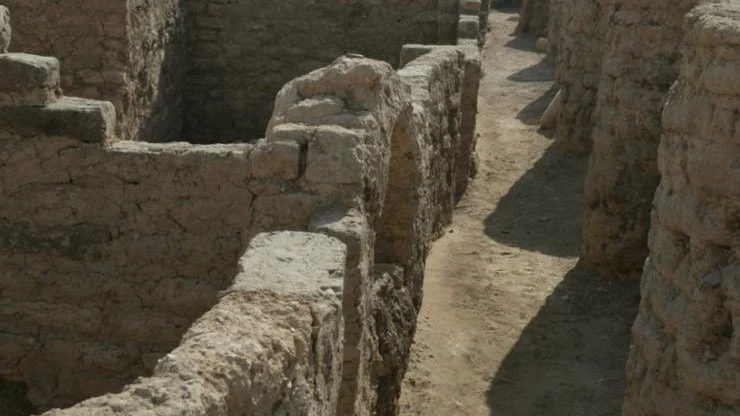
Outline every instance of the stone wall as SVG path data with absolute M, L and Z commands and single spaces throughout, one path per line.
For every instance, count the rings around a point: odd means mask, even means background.
M 662 178 L 655 197 L 650 236 L 650 254 L 643 277 L 641 306 L 633 330 L 633 347 L 628 365 L 628 386 L 624 416 L 737 415 L 740 411 L 740 243 L 738 231 L 740 227 L 740 116 L 740 83 L 737 74 L 740 67 L 740 5 L 732 0 L 699 6 L 688 16 L 686 30 L 687 38 L 678 82 L 672 87 L 663 115 L 664 134 L 660 142 L 658 162 Z
M 588 266 L 608 275 L 638 276 L 647 254 L 647 239 L 651 202 L 659 180 L 657 165 L 657 147 L 662 130 L 660 116 L 668 89 L 677 78 L 684 16 L 700 0 L 616 0 L 606 36 L 598 93 L 593 144 L 585 186 L 586 202 L 584 225 L 584 249 L 582 258 Z
M 556 50 L 554 54 L 557 77 L 556 82 L 560 89 L 562 104 L 558 115 L 555 139 L 558 146 L 569 151 L 580 153 L 588 153 L 591 149 L 591 137 L 594 127 L 593 112 L 596 105 L 601 69 L 601 60 L 605 43 L 603 37 L 607 30 L 612 10 L 611 5 L 614 0 L 577 0 L 566 2 L 562 0 L 553 0 L 550 9 L 551 14 L 549 40 Z
M 318 234 L 291 232 L 260 234 L 253 239 L 240 262 L 240 271 L 230 288 L 221 294 L 218 303 L 200 318 L 185 335 L 177 348 L 158 361 L 152 377 L 140 379 L 128 386 L 119 394 L 110 394 L 90 399 L 68 409 L 48 411 L 44 416 L 76 416 L 114 414 L 139 415 L 145 414 L 206 416 L 215 415 L 335 415 L 340 379 L 343 323 L 341 309 L 346 253 L 346 246 L 336 239 Z
M 382 3 L 365 0 L 353 0 L 341 3 L 325 0 L 309 2 L 302 0 L 260 2 L 258 7 L 251 1 L 188 0 L 190 52 L 192 63 L 188 77 L 186 130 L 192 142 L 218 142 L 248 141 L 262 136 L 272 112 L 272 99 L 285 82 L 297 76 L 325 65 L 344 53 L 357 53 L 396 65 L 401 46 L 406 43 L 422 43 L 431 44 L 450 42 L 449 16 L 455 14 L 458 2 L 440 2 L 439 9 L 435 8 L 436 1 L 427 0 L 408 2 Z

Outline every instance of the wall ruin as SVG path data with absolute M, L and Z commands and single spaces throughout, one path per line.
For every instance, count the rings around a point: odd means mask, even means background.
M 687 18 L 686 29 L 687 37 L 678 81 L 671 90 L 663 115 L 663 134 L 657 155 L 661 179 L 655 198 L 650 235 L 650 253 L 643 276 L 641 305 L 633 330 L 633 347 L 628 365 L 628 386 L 624 416 L 733 415 L 740 413 L 740 283 L 740 192 L 740 85 L 737 71 L 740 66 L 740 5 L 730 0 L 697 7 Z
M 556 82 L 561 94 L 561 110 L 558 115 L 555 139 L 558 146 L 568 151 L 579 153 L 588 153 L 591 149 L 591 137 L 594 125 L 593 114 L 597 98 L 601 68 L 602 49 L 605 45 L 603 37 L 607 29 L 613 0 L 603 0 L 595 1 L 589 0 L 568 2 L 566 6 L 562 0 L 554 0 L 562 2 L 553 4 L 550 20 L 549 39 L 555 50 L 554 57 L 557 76 Z
M 396 73 L 389 64 L 350 55 L 286 84 L 279 92 L 265 138 L 243 144 L 148 143 L 129 139 L 116 122 L 116 107 L 109 102 L 67 97 L 60 92 L 65 72 L 57 59 L 16 53 L 0 55 L 0 110 L 0 252 L 0 312 L 5 318 L 0 334 L 0 377 L 28 384 L 30 400 L 42 409 L 67 406 L 85 398 L 114 392 L 50 414 L 71 415 L 122 407 L 134 414 L 155 407 L 163 412 L 193 411 L 195 415 L 226 408 L 309 414 L 394 414 L 422 295 L 423 266 L 430 242 L 450 220 L 458 182 L 466 184 L 474 145 L 475 105 L 480 67 L 477 47 L 431 47 Z M 330 235 L 344 246 L 342 303 L 329 307 L 337 313 L 323 321 L 328 329 L 322 358 L 297 352 L 309 337 L 307 316 L 327 312 L 307 298 L 295 299 L 294 287 L 233 289 L 241 278 L 284 281 L 278 266 L 260 274 L 245 261 L 256 248 L 244 248 L 276 230 L 309 231 L 308 237 Z M 231 349 L 218 326 L 255 322 L 261 327 L 273 325 L 285 309 L 305 319 L 295 323 L 294 345 L 281 349 L 287 333 L 242 333 L 272 348 L 261 352 Z M 322 397 L 318 402 L 286 398 L 286 387 L 278 376 L 248 381 L 257 389 L 249 392 L 236 388 L 247 382 L 240 373 L 246 363 L 274 355 L 275 369 L 291 365 L 286 378 L 307 387 L 299 392 Z M 223 353 L 238 358 L 223 385 L 205 386 L 210 366 L 218 366 Z M 172 383 L 190 367 L 205 369 L 182 393 L 173 392 Z M 171 409 L 150 398 L 186 393 L 194 397 Z M 194 360 L 193 353 L 205 346 L 215 352 L 209 357 Z M 268 253 L 290 249 L 294 236 L 280 234 L 289 239 Z M 247 403 L 257 390 L 266 393 L 263 401 Z M 135 26 L 162 22 L 154 15 Z M 138 376 L 150 376 L 124 388 Z
M 620 0 L 614 2 L 614 13 L 611 17 L 605 40 L 606 47 L 602 63 L 593 137 L 593 145 L 586 181 L 586 202 L 584 224 L 584 249 L 582 258 L 588 266 L 605 274 L 638 276 L 647 253 L 647 237 L 652 199 L 658 184 L 657 153 L 659 139 L 662 132 L 660 116 L 668 90 L 678 75 L 678 62 L 681 56 L 680 47 L 683 36 L 683 18 L 699 0 L 665 1 L 641 0 Z
M 227 143 L 251 141 L 262 137 L 272 112 L 272 100 L 282 85 L 296 76 L 328 64 L 339 55 L 351 52 L 397 64 L 398 52 L 404 43 L 454 44 L 457 38 L 459 1 L 434 2 L 429 0 L 392 5 L 363 0 L 354 0 L 340 6 L 328 1 L 254 4 L 246 1 L 226 2 L 219 0 L 129 0 L 118 2 L 100 2 L 96 0 L 76 0 L 74 4 L 45 0 L 10 0 L 17 34 L 14 46 L 19 51 L 59 57 L 62 64 L 62 86 L 69 95 L 111 101 L 116 105 L 119 135 L 130 140 L 165 142 L 184 139 L 197 143 Z
M 579 63 L 601 61 L 593 142 L 586 187 L 587 199 L 583 261 L 607 275 L 636 275 L 643 269 L 639 313 L 632 330 L 633 342 L 627 369 L 628 385 L 623 414 L 627 416 L 729 415 L 738 414 L 738 354 L 739 348 L 737 300 L 740 296 L 738 257 L 738 231 L 740 227 L 740 195 L 737 182 L 740 147 L 740 91 L 737 74 L 740 63 L 740 5 L 726 0 L 668 2 L 616 0 L 608 15 L 608 30 L 602 41 L 603 56 L 592 46 L 568 49 L 569 23 L 578 18 L 592 30 L 597 30 L 604 18 L 580 19 L 582 8 L 573 11 L 572 3 L 556 1 L 550 34 L 558 59 L 559 80 L 585 73 Z M 564 107 L 557 127 L 571 132 L 557 139 L 582 143 L 590 124 L 586 119 L 570 118 L 571 112 Z M 578 102 L 583 113 L 593 105 L 587 100 Z M 582 54 L 576 66 L 571 59 L 575 53 Z M 573 128 L 584 133 L 572 134 Z

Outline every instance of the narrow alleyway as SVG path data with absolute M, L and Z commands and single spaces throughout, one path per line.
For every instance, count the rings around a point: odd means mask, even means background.
M 582 269 L 578 263 L 581 236 L 582 194 L 586 158 L 562 154 L 551 146 L 552 140 L 538 131 L 537 121 L 552 96 L 553 68 L 535 50 L 533 37 L 511 37 L 519 16 L 513 11 L 493 11 L 489 38 L 483 54 L 485 75 L 480 92 L 480 112 L 478 120 L 480 169 L 466 196 L 460 202 L 448 233 L 435 244 L 428 260 L 423 308 L 402 400 L 402 415 L 446 416 L 453 415 L 533 416 L 617 416 L 620 412 L 625 381 L 624 370 L 629 341 L 629 332 L 638 303 L 638 282 L 600 278 Z

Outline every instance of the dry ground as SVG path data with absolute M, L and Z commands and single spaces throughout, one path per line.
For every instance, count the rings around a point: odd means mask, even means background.
M 599 278 L 577 264 L 581 241 L 582 189 L 586 158 L 563 154 L 551 146 L 552 140 L 537 131 L 536 123 L 552 95 L 553 68 L 534 49 L 534 38 L 510 36 L 517 23 L 514 11 L 494 11 L 490 17 L 492 29 L 484 53 L 485 77 L 480 90 L 479 141 L 480 172 L 459 204 L 449 232 L 435 244 L 428 260 L 423 307 L 409 371 L 405 382 L 401 414 L 432 416 L 465 415 L 516 416 L 614 416 L 620 413 L 624 384 L 624 370 L 629 340 L 629 331 L 638 303 L 638 282 Z

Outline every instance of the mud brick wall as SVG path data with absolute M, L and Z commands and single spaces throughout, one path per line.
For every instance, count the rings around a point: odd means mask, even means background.
M 740 217 L 740 77 L 740 3 L 725 1 L 698 7 L 688 16 L 686 29 L 687 39 L 679 79 L 671 91 L 663 115 L 664 134 L 660 143 L 658 163 L 662 178 L 655 197 L 650 236 L 650 256 L 646 264 L 642 285 L 642 298 L 638 317 L 633 328 L 633 346 L 628 365 L 628 387 L 624 410 L 624 416 L 737 415 L 740 411 Z
M 318 234 L 291 232 L 260 234 L 253 239 L 240 262 L 240 272 L 215 306 L 200 318 L 186 334 L 178 347 L 157 363 L 153 377 L 140 379 L 128 386 L 119 394 L 110 394 L 88 400 L 68 409 L 48 411 L 44 416 L 82 416 L 112 414 L 140 415 L 145 414 L 206 416 L 214 415 L 335 415 L 341 368 L 343 326 L 341 308 L 346 251 L 346 247 L 338 240 Z
M 178 97 L 181 93 L 184 51 L 183 22 L 181 0 L 78 0 L 61 2 L 54 0 L 9 0 L 4 2 L 11 12 L 14 30 L 13 43 L 10 50 L 58 57 L 62 64 L 62 87 L 67 95 L 110 101 L 115 105 L 118 117 L 117 133 L 123 138 L 150 141 L 166 141 L 178 135 L 181 110 Z
M 191 149 L 184 145 L 150 145 L 123 142 L 106 149 L 65 137 L 10 135 L 0 129 L 1 186 L 0 219 L 0 271 L 2 342 L 1 374 L 30 383 L 30 399 L 42 407 L 70 404 L 82 398 L 118 389 L 137 376 L 149 373 L 154 360 L 174 347 L 194 319 L 209 309 L 234 272 L 251 219 L 253 194 L 247 189 L 249 147 L 240 146 Z
M 584 250 L 582 258 L 588 266 L 607 275 L 639 276 L 647 251 L 647 237 L 652 199 L 658 184 L 657 151 L 662 129 L 660 117 L 668 90 L 677 77 L 683 36 L 684 15 L 697 4 L 699 0 L 616 0 L 604 43 L 605 47 L 599 83 L 593 144 L 585 186 Z
M 596 105 L 601 69 L 601 61 L 605 45 L 603 37 L 607 31 L 613 0 L 575 0 L 568 2 L 557 0 L 552 2 L 550 9 L 551 17 L 549 38 L 556 51 L 554 54 L 558 84 L 562 102 L 558 116 L 555 140 L 558 146 L 567 150 L 579 153 L 588 153 L 591 149 L 591 137 L 594 126 L 593 112 Z
M 262 137 L 272 112 L 272 101 L 279 89 L 290 79 L 328 64 L 344 53 L 355 53 L 396 64 L 401 47 L 405 43 L 438 43 L 438 12 L 435 1 L 425 0 L 411 2 L 354 0 L 342 2 L 323 0 L 308 2 L 301 0 L 265 2 L 210 0 L 188 0 L 188 23 L 191 64 L 187 80 L 185 131 L 192 142 L 222 142 L 247 141 Z

